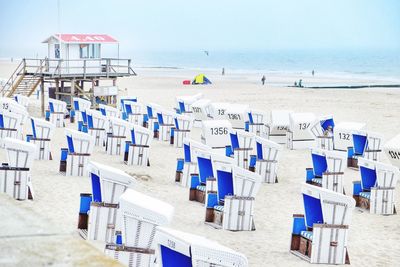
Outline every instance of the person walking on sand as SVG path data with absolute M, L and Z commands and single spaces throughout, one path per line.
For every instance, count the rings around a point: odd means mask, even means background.
M 312 70 L 312 76 L 314 77 L 315 72 L 316 71 Z
M 265 85 L 266 78 L 264 74 L 261 79 L 262 85 Z
M 226 75 L 225 74 L 225 70 L 226 69 L 222 68 L 222 76 Z

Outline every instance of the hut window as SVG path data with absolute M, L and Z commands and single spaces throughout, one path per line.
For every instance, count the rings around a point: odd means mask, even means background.
M 55 58 L 59 59 L 60 57 L 60 44 L 55 44 L 55 50 L 54 48 L 55 54 Z
M 91 47 L 92 48 L 91 51 L 90 58 L 100 58 L 100 44 L 92 44 Z
M 88 58 L 89 56 L 89 45 L 85 44 L 80 44 L 80 58 Z

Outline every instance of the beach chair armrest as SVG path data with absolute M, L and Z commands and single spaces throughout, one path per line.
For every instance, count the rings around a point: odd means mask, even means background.
M 379 187 L 371 187 L 371 191 L 374 190 L 393 190 L 396 188 L 394 187 L 383 187 L 377 186 Z
M 324 172 L 323 175 L 328 175 L 326 176 L 333 175 L 344 175 L 344 172 Z
M 369 149 L 364 151 L 365 152 L 382 152 L 382 150 L 380 149 L 373 150 L 372 148 L 371 150 Z
M 273 163 L 277 163 L 277 160 L 273 160 L 261 159 L 257 159 L 258 162 L 262 162 Z
M 254 149 L 252 148 L 235 148 L 232 150 L 237 151 L 250 151 Z
M 318 223 L 314 223 L 313 225 L 313 229 L 316 228 L 326 228 L 343 229 L 348 229 L 349 227 L 349 225 L 330 224 Z

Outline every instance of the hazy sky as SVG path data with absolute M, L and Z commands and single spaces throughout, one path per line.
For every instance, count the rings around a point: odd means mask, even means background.
M 59 29 L 57 15 L 57 0 L 38 0 L 34 1 L 22 0 L 0 0 L 0 57 L 13 56 L 33 57 L 38 52 L 40 57 L 45 55 L 46 46 L 40 43 L 50 35 L 59 31 L 66 33 L 108 33 L 121 42 L 121 56 L 144 50 L 157 51 L 168 50 L 172 51 L 191 50 L 260 50 L 283 49 L 297 50 L 306 49 L 395 49 L 400 51 L 400 0 L 394 0 L 241 0 L 206 0 L 200 1 L 180 0 L 156 1 L 152 0 L 130 1 L 115 0 L 111 1 L 89 0 L 60 0 L 61 12 Z

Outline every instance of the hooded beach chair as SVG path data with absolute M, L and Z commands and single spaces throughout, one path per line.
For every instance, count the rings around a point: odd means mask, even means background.
M 312 133 L 311 129 L 317 119 L 313 113 L 290 113 L 289 118 L 289 127 L 286 135 L 287 139 L 286 143 L 288 149 L 296 150 L 297 149 L 307 149 L 315 147 L 316 143 L 314 134 Z
M 201 126 L 201 122 L 205 120 L 209 120 L 211 117 L 211 100 L 207 99 L 200 99 L 192 104 L 191 109 L 192 107 L 192 112 L 194 120 L 194 127 L 199 127 Z
M 66 102 L 50 98 L 48 99 L 49 115 L 48 120 L 54 125 L 58 128 L 66 126 L 65 125 L 65 120 L 64 122 L 65 115 L 67 112 L 67 104 Z
M 0 191 L 18 200 L 33 199 L 33 193 L 30 172 L 34 161 L 35 145 L 29 143 L 24 141 L 12 138 L 5 138 L 3 141 L 5 150 L 6 150 L 7 161 L 0 166 Z
M 157 112 L 157 117 L 159 129 L 159 137 L 158 137 L 160 141 L 170 141 L 171 133 L 173 127 L 175 126 L 174 121 L 174 113 L 166 110 L 164 109 L 158 109 Z
M 378 133 L 367 131 L 353 131 L 352 134 L 353 145 L 353 149 L 349 151 L 348 165 L 349 167 L 358 168 L 357 161 L 358 163 L 358 158 L 362 157 L 368 159 L 379 161 L 380 157 L 380 153 L 382 152 L 383 140 L 383 136 Z
M 287 139 L 286 134 L 289 128 L 290 122 L 289 116 L 291 112 L 292 111 L 284 110 L 272 110 L 270 114 L 270 118 L 267 124 L 266 123 L 266 128 L 265 132 L 266 138 L 279 144 L 286 144 Z
M 152 131 L 154 132 L 154 138 L 158 138 L 159 130 L 157 114 L 158 110 L 163 109 L 160 105 L 153 103 L 148 103 L 146 106 L 146 110 L 147 112 L 145 120 L 144 125 Z
M 355 198 L 357 206 L 368 210 L 373 214 L 377 214 L 390 215 L 396 213 L 395 204 L 394 202 L 395 198 L 394 196 L 395 190 L 400 173 L 399 169 L 395 166 L 363 158 L 359 158 L 358 163 L 361 177 L 361 181 L 353 182 L 353 197 Z
M 191 182 L 191 174 L 198 174 L 198 170 L 197 157 L 195 153 L 196 150 L 208 151 L 212 148 L 208 146 L 189 138 L 185 138 L 183 141 L 183 150 L 184 158 L 177 158 L 177 168 L 175 177 L 175 181 L 179 183 L 185 187 L 189 187 Z
M 86 133 L 66 128 L 65 131 L 67 142 L 68 148 L 62 148 L 61 151 L 60 172 L 64 172 L 68 176 L 87 176 L 88 174 L 87 169 L 88 161 L 93 151 L 94 145 L 94 138 L 90 135 Z
M 128 165 L 146 166 L 150 166 L 149 161 L 149 153 L 150 147 L 152 140 L 152 133 L 150 130 L 139 125 L 133 125 L 133 128 L 131 128 L 131 141 L 126 141 L 125 144 L 124 162 Z
M 86 120 L 85 116 L 86 110 L 90 109 L 91 105 L 91 102 L 88 100 L 78 97 L 74 97 L 73 100 L 73 104 L 74 116 L 77 122 L 84 122 L 86 125 Z
M 124 148 L 125 142 L 131 135 L 131 129 L 133 125 L 126 121 L 118 118 L 110 118 L 111 129 L 112 129 L 111 133 L 107 133 L 106 150 L 107 154 L 110 155 L 120 155 L 124 152 Z
M 332 264 L 350 264 L 347 249 L 348 230 L 351 220 L 351 216 L 355 206 L 355 202 L 353 198 L 327 189 L 307 184 L 302 185 L 302 195 L 304 207 L 304 215 L 294 214 L 290 252 L 311 263 Z
M 23 139 L 23 131 L 24 125 L 29 117 L 29 114 L 27 110 L 24 106 L 9 98 L 3 98 L 0 98 L 0 110 L 4 111 L 5 112 L 9 112 L 17 115 L 21 118 L 15 126 L 15 128 L 17 132 L 17 139 Z
M 389 140 L 384 146 L 384 150 L 387 157 L 392 164 L 398 168 L 400 168 L 400 134 L 398 134 L 398 135 Z
M 127 121 L 133 124 L 142 126 L 143 124 L 143 118 L 145 113 L 145 107 L 140 103 L 132 101 L 124 101 L 124 112 Z
M 137 102 L 138 101 L 137 97 L 129 96 L 121 96 L 119 100 L 119 104 L 118 106 L 120 111 L 122 112 L 126 112 L 125 107 L 125 101 Z
M 335 124 L 332 115 L 326 115 L 328 116 L 323 116 L 318 119 L 314 124 L 311 129 L 311 131 L 316 139 L 316 143 L 317 147 L 322 149 L 329 150 L 333 150 L 333 135 Z
M 365 126 L 367 124 L 363 123 L 351 122 L 341 122 L 337 124 L 336 123 L 334 130 L 334 150 L 344 151 L 347 152 L 351 151 L 353 147 L 353 143 L 352 134 L 354 131 L 358 131 L 362 130 Z
M 311 151 L 311 156 L 313 168 L 306 168 L 306 182 L 315 185 L 340 193 L 344 193 L 344 180 L 343 182 L 344 171 L 346 167 L 346 153 L 344 152 L 329 150 L 324 150 L 317 148 L 313 148 Z
M 239 253 L 214 241 L 212 241 L 201 236 L 190 234 L 164 227 L 157 227 L 155 241 L 156 239 L 156 254 L 157 262 L 159 267 L 172 267 L 176 266 L 183 267 L 202 266 L 235 267 L 248 267 L 248 261 L 245 255 Z
M 6 110 L 0 110 L 0 136 L 1 140 L 0 143 L 3 147 L 3 142 L 4 138 L 8 137 L 13 138 L 19 138 L 18 130 L 16 130 L 20 127 L 22 118 L 20 114 L 13 113 Z
M 176 104 L 176 108 L 175 108 L 178 114 L 186 115 L 187 116 L 191 116 L 192 114 L 192 108 L 191 108 L 193 103 L 201 99 L 202 99 L 203 95 L 202 93 L 199 93 L 195 95 L 185 96 L 176 96 L 175 99 Z
M 119 118 L 120 116 L 120 112 L 117 108 L 107 105 L 103 104 L 99 104 L 99 109 L 102 114 L 108 118 L 113 117 Z
M 255 165 L 250 158 L 250 170 L 254 169 L 254 171 L 260 175 L 263 182 L 268 183 L 275 183 L 278 181 L 277 177 L 278 163 L 282 152 L 282 146 L 270 140 L 257 136 L 255 138 L 256 155 L 255 156 Z
M 32 131 L 32 135 L 27 136 L 27 141 L 35 145 L 36 147 L 35 155 L 35 159 L 40 160 L 51 160 L 52 158 L 50 147 L 50 143 L 54 133 L 55 128 L 54 124 L 45 120 L 40 119 L 31 117 L 31 121 Z
M 207 120 L 203 121 L 202 120 L 201 142 L 211 147 L 214 151 L 219 153 L 225 155 L 226 151 L 226 146 L 231 145 L 230 134 L 232 127 L 231 123 L 227 120 Z
M 245 124 L 245 130 L 249 132 L 253 133 L 258 136 L 262 136 L 265 135 L 265 122 L 266 118 L 265 114 L 261 111 L 260 111 L 252 109 L 248 113 L 248 120 Z
M 17 95 L 14 95 L 14 100 L 19 104 L 25 107 L 26 108 L 28 108 L 29 104 L 29 97 L 19 94 L 15 94 Z
M 173 143 L 174 147 L 179 148 L 183 147 L 183 139 L 188 138 L 193 125 L 193 118 L 185 115 L 176 114 L 174 117 L 174 127 L 171 134 L 171 143 Z
M 80 215 L 80 220 L 88 220 L 87 236 L 87 240 L 97 240 L 109 243 L 115 242 L 115 232 L 121 230 L 121 225 L 120 216 L 118 216 L 118 207 L 121 195 L 125 192 L 127 188 L 133 188 L 136 183 L 135 179 L 120 169 L 110 167 L 106 165 L 91 161 L 88 165 L 88 169 L 92 184 L 92 199 L 88 216 L 84 214 Z
M 253 133 L 247 132 L 243 130 L 232 130 L 230 133 L 230 146 L 226 146 L 226 156 L 233 157 L 236 165 L 245 169 L 249 169 L 250 157 L 253 153 L 252 153 L 255 148 L 255 139 L 256 135 Z
M 157 226 L 165 226 L 171 223 L 174 210 L 172 206 L 164 202 L 138 192 L 129 188 L 121 195 L 119 203 L 119 216 L 122 216 L 121 238 L 121 242 L 106 245 L 105 252 L 107 255 L 117 260 L 123 264 L 130 267 L 140 267 L 153 266 L 154 262 L 156 245 L 155 236 Z
M 246 170 L 242 168 L 214 158 L 222 156 L 214 155 L 212 157 L 216 181 L 216 191 L 210 190 L 207 191 L 206 211 L 206 222 L 215 227 L 233 231 L 250 231 L 255 230 L 254 221 L 254 208 L 255 198 L 261 186 L 261 176 L 256 173 Z M 208 183 L 213 182 L 210 179 Z
M 249 116 L 248 116 L 250 109 L 248 105 L 238 104 L 230 104 L 226 110 L 225 113 L 225 119 L 231 122 L 232 128 L 235 129 L 240 129 L 244 130 L 247 122 L 249 121 Z
M 211 103 L 211 112 L 210 116 L 215 120 L 225 120 L 226 118 L 226 111 L 229 107 L 231 105 L 230 103 L 220 102 L 215 102 Z
M 106 116 L 105 116 L 99 111 L 91 109 L 87 110 L 86 111 L 87 121 L 87 125 L 88 133 L 94 138 L 95 142 L 95 146 L 99 146 L 103 147 L 105 145 L 106 141 L 107 132 L 109 129 L 109 122 Z
M 206 197 L 208 192 L 217 190 L 214 188 L 216 187 L 215 182 L 216 173 L 213 166 L 216 157 L 218 162 L 222 162 L 228 164 L 230 166 L 234 165 L 234 161 L 232 158 L 221 155 L 217 155 L 212 152 L 212 150 L 208 150 L 196 149 L 194 151 L 194 155 L 197 159 L 198 169 L 198 173 L 192 173 L 191 176 L 190 187 L 189 200 L 199 202 L 204 204 L 206 201 Z

